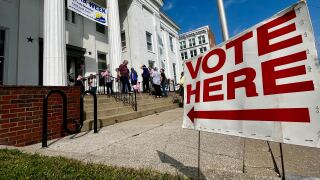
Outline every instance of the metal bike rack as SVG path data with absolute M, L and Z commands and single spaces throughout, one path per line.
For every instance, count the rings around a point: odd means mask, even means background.
M 84 118 L 84 99 L 83 101 L 84 97 L 88 94 L 91 94 L 94 98 L 94 133 L 97 133 L 98 132 L 97 127 L 97 98 L 96 94 L 89 90 L 82 93 L 84 94 L 81 95 L 80 102 L 80 122 L 83 126 Z
M 56 93 L 60 95 L 62 97 L 63 101 L 63 127 L 65 131 L 69 134 L 73 134 L 78 133 L 80 132 L 83 126 L 84 119 L 83 112 L 83 97 L 88 93 L 92 94 L 94 97 L 94 133 L 97 133 L 97 99 L 95 94 L 91 91 L 85 91 L 82 95 L 80 99 L 80 121 L 79 123 L 75 122 L 76 123 L 75 130 L 72 130 L 68 129 L 67 112 L 67 97 L 65 93 L 63 91 L 59 90 L 50 90 L 47 94 L 43 100 L 43 120 L 42 139 L 42 147 L 48 147 L 47 143 L 48 133 L 48 99 L 52 94 Z

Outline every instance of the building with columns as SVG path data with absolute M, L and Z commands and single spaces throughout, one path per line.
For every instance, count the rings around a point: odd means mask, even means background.
M 66 85 L 67 75 L 71 73 L 74 77 L 79 74 L 86 76 L 100 72 L 107 68 L 114 74 L 116 69 L 124 59 L 129 61 L 129 68 L 134 67 L 141 77 L 140 67 L 144 65 L 164 68 L 169 78 L 177 80 L 182 68 L 178 39 L 179 26 L 160 10 L 164 4 L 163 0 L 92 0 L 99 5 L 108 9 L 108 26 L 101 25 L 66 8 L 66 0 L 0 0 L 0 85 L 52 85 L 62 86 Z
M 216 45 L 214 35 L 210 29 L 209 26 L 205 26 L 198 28 L 184 33 L 179 35 L 180 51 L 182 60 L 186 60 L 190 59 L 195 58 L 200 54 L 205 53 L 205 52 L 210 50 L 211 49 Z

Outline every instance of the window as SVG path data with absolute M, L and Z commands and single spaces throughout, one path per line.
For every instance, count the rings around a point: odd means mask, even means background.
M 182 52 L 181 55 L 182 60 L 184 60 L 188 59 L 188 56 L 187 52 Z
M 189 39 L 189 46 L 191 47 L 195 46 L 195 38 L 191 38 L 193 39 Z
M 149 67 L 154 68 L 155 61 L 149 60 L 148 63 Z
M 106 29 L 105 26 L 99 23 L 96 23 L 96 31 L 100 33 L 105 34 L 106 33 Z
M 203 35 L 198 37 L 199 44 L 204 44 L 205 42 L 205 36 Z
M 170 43 L 170 48 L 172 52 L 174 52 L 173 43 L 173 37 L 171 36 L 169 37 Z
M 194 50 L 190 50 L 190 52 L 191 58 L 197 56 L 197 50 L 196 49 Z
M 203 51 L 203 47 L 200 48 L 200 53 L 201 53 L 205 52 Z
M 165 68 L 165 64 L 162 60 L 161 62 L 161 65 L 164 70 Z
M 126 36 L 125 31 L 122 31 L 121 34 L 121 43 L 122 49 L 123 51 L 126 47 Z
M 4 84 L 3 83 L 3 79 L 4 67 L 4 58 L 5 42 L 5 30 L 1 30 L 0 28 L 0 85 Z
M 146 32 L 147 47 L 147 48 L 149 51 L 153 51 L 152 40 L 152 34 L 148 32 Z
M 75 12 L 72 11 L 68 9 L 67 4 L 67 0 L 65 2 L 65 20 L 69 22 L 70 22 L 70 15 L 71 17 L 71 21 L 74 25 L 76 22 L 76 16 Z
M 107 54 L 98 52 L 98 70 L 99 74 L 106 69 L 109 65 L 107 65 L 107 62 L 106 55 Z
M 180 49 L 185 49 L 186 47 L 186 41 L 181 41 L 180 44 Z
M 200 53 L 203 53 L 207 51 L 207 47 L 201 47 L 200 49 Z

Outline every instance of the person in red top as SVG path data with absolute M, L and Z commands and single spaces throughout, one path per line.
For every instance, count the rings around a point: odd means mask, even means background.
M 129 69 L 127 67 L 128 61 L 126 60 L 124 60 L 122 64 L 119 67 L 120 80 L 122 84 L 122 93 L 126 93 L 131 91 L 131 89 L 129 81 Z

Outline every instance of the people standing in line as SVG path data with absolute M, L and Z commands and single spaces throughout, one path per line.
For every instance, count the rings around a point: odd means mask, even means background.
M 155 97 L 158 98 L 162 97 L 161 86 L 160 87 L 161 83 L 161 75 L 158 71 L 157 67 L 155 67 L 152 74 L 151 75 L 153 83 L 153 86 L 155 90 Z
M 167 80 L 166 76 L 164 72 L 164 71 L 163 67 L 160 71 L 161 75 L 161 81 L 162 93 L 164 97 L 167 97 L 168 95 L 166 90 L 167 86 Z
M 131 68 L 130 78 L 131 84 L 132 86 L 137 84 L 138 76 L 137 72 L 133 69 L 135 68 Z
M 142 72 L 143 84 L 143 92 L 149 92 L 150 90 L 149 86 L 150 74 L 148 68 L 144 65 L 142 66 L 143 74 Z
M 111 94 L 112 96 L 113 92 L 113 80 L 110 72 L 107 68 L 104 73 L 103 71 L 101 74 L 102 77 L 104 77 L 104 81 L 107 89 L 107 93 L 108 95 Z
M 122 93 L 127 93 L 131 91 L 131 89 L 129 81 L 129 69 L 127 68 L 128 62 L 127 60 L 124 60 L 122 64 L 119 66 L 120 80 L 122 84 Z

